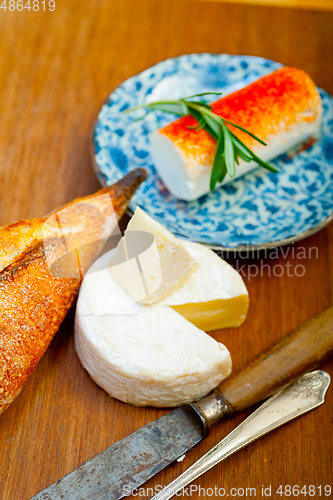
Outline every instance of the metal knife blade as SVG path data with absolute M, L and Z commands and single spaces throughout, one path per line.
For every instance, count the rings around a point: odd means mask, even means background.
M 173 462 L 199 442 L 205 437 L 204 427 L 195 411 L 190 406 L 184 406 L 170 413 L 147 425 L 106 449 L 35 496 L 30 500 L 118 500 L 128 495 L 130 491 L 136 488 L 165 467 Z
M 139 430 L 110 447 L 35 496 L 30 500 L 117 500 L 128 494 L 162 469 L 173 462 L 205 437 L 209 428 L 216 423 L 265 399 L 297 379 L 306 372 L 312 370 L 333 355 L 333 306 L 286 336 L 252 360 L 245 366 L 223 381 L 213 393 L 196 403 L 178 409 Z

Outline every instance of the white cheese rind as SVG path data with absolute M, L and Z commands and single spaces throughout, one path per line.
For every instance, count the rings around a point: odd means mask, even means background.
M 199 264 L 187 281 L 171 295 L 159 302 L 160 305 L 174 306 L 189 303 L 197 303 L 223 299 L 224 300 L 230 299 L 242 295 L 248 295 L 247 289 L 242 278 L 238 272 L 209 248 L 194 242 L 186 240 L 182 240 L 185 248 L 189 253 Z
M 190 254 L 198 263 L 198 267 L 185 283 L 171 295 L 160 301 L 160 305 L 169 306 L 199 328 L 207 332 L 220 329 L 240 326 L 245 321 L 249 304 L 248 292 L 242 278 L 239 273 L 210 249 L 199 244 L 184 240 L 184 246 Z
M 315 84 L 305 72 L 296 68 L 283 66 L 265 75 L 246 86 L 224 96 L 211 104 L 213 112 L 227 120 L 227 126 L 231 126 L 231 131 L 259 157 L 268 162 L 274 158 L 293 149 L 314 137 L 318 136 L 323 108 L 319 92 Z M 176 197 L 187 200 L 192 200 L 209 192 L 210 175 L 216 151 L 217 143 L 206 130 L 192 130 L 196 122 L 191 116 L 184 116 L 155 132 L 151 136 L 151 151 L 156 168 L 169 191 Z M 247 163 L 242 160 L 236 166 L 236 175 L 232 178 L 227 174 L 222 185 L 258 167 L 255 162 Z M 267 147 L 237 128 L 232 126 L 232 123 L 244 128 L 267 143 Z
M 153 162 L 160 177 L 167 188 L 174 196 L 182 200 L 191 201 L 196 199 L 210 192 L 210 178 L 212 165 L 209 163 L 202 163 L 195 157 L 186 156 L 176 143 L 172 141 L 158 130 L 150 134 L 151 151 Z M 292 150 L 305 142 L 312 137 L 319 135 L 320 118 L 316 122 L 296 124 L 287 132 L 283 132 L 283 126 L 281 126 L 281 131 L 270 137 L 267 147 L 257 146 L 252 147 L 252 151 L 264 161 L 268 162 L 282 154 Z M 236 169 L 236 173 L 234 177 L 226 176 L 222 183 L 218 183 L 215 189 L 245 175 L 258 167 L 258 165 L 254 160 L 248 163 L 240 159 Z
M 231 360 L 229 351 L 221 344 L 186 320 L 171 308 L 159 304 L 145 305 L 128 300 L 124 309 L 119 303 L 116 307 L 103 314 L 103 305 L 96 314 L 99 304 L 109 305 L 122 294 L 126 303 L 126 293 L 121 286 L 113 277 L 108 267 L 112 251 L 104 255 L 91 267 L 82 284 L 77 305 L 75 324 L 75 347 L 81 363 L 95 381 L 111 395 L 121 400 L 135 405 L 170 406 L 179 406 L 202 398 L 221 382 L 231 371 Z

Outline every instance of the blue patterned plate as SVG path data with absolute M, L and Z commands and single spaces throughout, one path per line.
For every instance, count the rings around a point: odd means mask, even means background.
M 279 63 L 258 57 L 203 53 L 187 55 L 163 61 L 122 83 L 109 97 L 101 109 L 93 133 L 93 160 L 97 174 L 103 186 L 112 184 L 134 168 L 145 167 L 150 175 L 135 194 L 129 207 L 133 212 L 138 204 L 175 234 L 221 249 L 236 250 L 242 247 L 255 248 L 274 247 L 299 240 L 319 230 L 333 219 L 333 98 L 324 91 L 320 90 L 324 108 L 321 137 L 313 146 L 293 157 L 282 155 L 273 162 L 280 170 L 279 174 L 269 173 L 260 168 L 225 186 L 192 202 L 181 201 L 169 193 L 156 173 L 150 153 L 149 134 L 158 127 L 164 126 L 176 117 L 166 113 L 150 114 L 140 121 L 135 121 L 131 115 L 125 115 L 121 112 L 134 105 L 163 98 L 176 98 L 207 91 L 222 91 L 225 95 L 280 67 Z

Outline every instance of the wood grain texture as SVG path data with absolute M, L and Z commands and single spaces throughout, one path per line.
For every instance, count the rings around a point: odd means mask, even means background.
M 217 392 L 227 404 L 231 411 L 239 412 L 262 401 L 296 380 L 303 374 L 313 370 L 333 356 L 333 307 L 330 307 L 295 330 L 284 336 L 276 343 L 266 349 L 242 368 L 225 379 L 217 388 Z
M 226 2 L 233 3 L 251 5 L 260 5 L 278 7 L 294 8 L 299 9 L 305 9 L 324 10 L 333 11 L 333 0 L 205 0 L 208 1 Z
M 55 12 L 0 12 L 0 92 L 1 114 L 0 153 L 0 224 L 45 214 L 73 199 L 96 191 L 99 186 L 91 166 L 89 148 L 92 123 L 104 98 L 124 79 L 165 58 L 191 52 L 221 52 L 264 56 L 307 71 L 318 85 L 333 93 L 333 13 L 210 2 L 174 0 L 73 0 L 66 2 L 58 0 Z M 73 324 L 74 312 L 73 308 L 19 396 L 0 418 L 0 498 L 4 500 L 26 500 L 101 450 L 168 411 L 150 408 L 136 408 L 111 399 L 104 391 L 95 385 L 80 365 L 73 347 Z M 250 293 L 250 306 L 247 320 L 240 328 L 214 332 L 213 336 L 230 349 L 235 369 L 290 331 L 333 304 L 333 225 L 305 240 L 279 251 L 249 258 L 225 256 L 243 275 Z M 330 387 L 324 405 L 252 444 L 195 482 L 203 488 L 257 488 L 256 498 L 267 498 L 261 494 L 261 486 L 276 488 L 280 485 L 332 485 L 333 393 Z M 213 428 L 209 437 L 186 456 L 185 460 L 170 467 L 146 485 L 151 488 L 168 483 L 244 419 L 247 411 Z M 330 360 L 322 366 L 333 376 L 333 364 Z M 199 498 L 215 498 L 206 491 Z M 259 266 L 260 275 L 253 277 L 255 266 Z M 271 494 L 274 499 L 288 497 Z

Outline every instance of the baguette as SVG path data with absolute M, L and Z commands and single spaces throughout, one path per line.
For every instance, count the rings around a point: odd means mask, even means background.
M 94 195 L 79 199 L 44 217 L 19 222 L 5 226 L 0 229 L 0 414 L 12 403 L 44 353 L 76 298 L 84 274 L 98 255 L 106 239 L 117 226 L 117 222 L 125 212 L 129 201 L 135 191 L 146 176 L 145 169 L 137 169 L 113 185 L 100 190 Z
M 267 143 L 267 147 L 233 126 L 227 125 L 239 139 L 264 161 L 268 161 L 302 144 L 318 135 L 322 112 L 321 98 L 315 84 L 303 70 L 287 67 L 282 67 L 241 89 L 218 100 L 212 104 L 212 111 L 251 132 Z M 151 151 L 157 171 L 167 188 L 175 197 L 190 201 L 210 192 L 210 176 L 216 149 L 216 142 L 205 130 L 195 131 L 187 128 L 198 123 L 190 116 L 185 116 L 156 131 L 151 134 Z M 258 167 L 256 162 L 239 160 L 234 178 L 227 175 L 222 183 L 216 185 L 218 187 Z

